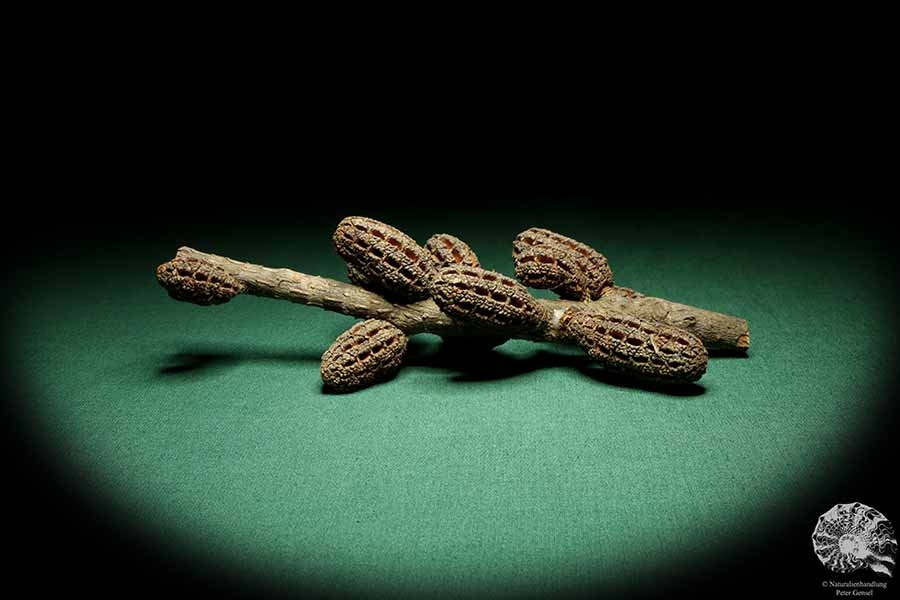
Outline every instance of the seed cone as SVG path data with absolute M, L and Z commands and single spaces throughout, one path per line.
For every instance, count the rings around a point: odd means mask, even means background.
M 356 390 L 392 376 L 400 367 L 406 350 L 407 337 L 400 329 L 385 320 L 369 319 L 356 324 L 338 337 L 322 356 L 320 371 L 322 379 L 326 386 L 335 391 L 344 392 Z
M 431 255 L 435 263 L 440 266 L 446 266 L 459 265 L 475 267 L 480 267 L 480 263 L 476 254 L 467 244 L 458 238 L 449 234 L 435 234 L 425 243 L 425 248 Z
M 173 299 L 189 302 L 200 305 L 213 305 L 225 303 L 237 295 L 245 291 L 245 285 L 217 267 L 206 264 L 194 259 L 176 258 L 159 266 L 156 271 L 157 280 Z
M 474 267 L 445 267 L 439 270 L 432 285 L 432 297 L 443 312 L 455 318 L 497 329 L 507 328 L 525 330 L 536 330 L 546 325 L 549 318 L 549 312 L 533 298 L 523 286 L 514 280 L 499 273 Z
M 480 267 L 480 263 L 476 254 L 468 244 L 456 237 L 449 234 L 435 234 L 426 242 L 425 247 L 430 253 L 434 261 L 439 267 L 450 266 L 459 266 Z M 508 341 L 509 337 L 501 335 L 487 335 L 485 336 L 466 336 L 461 338 L 452 336 L 442 336 L 443 341 L 446 349 L 454 353 L 480 353 L 488 351 Z
M 354 282 L 393 301 L 407 303 L 427 298 L 434 265 L 428 252 L 402 231 L 384 223 L 369 218 L 353 216 L 341 220 L 333 235 L 335 249 L 348 265 L 348 275 Z
M 545 229 L 537 228 L 530 228 L 517 236 L 513 244 L 516 277 L 526 285 L 538 289 L 550 289 L 562 298 L 576 300 L 585 300 L 598 299 L 605 287 L 613 284 L 613 276 L 607 260 L 604 256 L 589 246 L 578 241 Z
M 688 332 L 669 326 L 650 323 L 634 317 L 611 312 L 585 312 L 578 309 L 569 309 L 562 315 L 559 325 L 565 337 L 581 346 L 592 358 L 611 370 L 662 383 L 689 383 L 700 379 L 707 370 L 708 354 L 701 340 Z

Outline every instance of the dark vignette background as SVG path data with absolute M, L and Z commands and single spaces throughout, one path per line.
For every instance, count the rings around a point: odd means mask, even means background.
M 661 228 L 683 226 L 696 233 L 700 222 L 711 229 L 752 228 L 761 246 L 771 238 L 796 235 L 798 244 L 841 244 L 882 264 L 894 264 L 894 227 L 872 200 L 880 191 L 841 187 L 830 189 L 774 186 L 750 192 L 737 186 L 675 186 L 671 188 L 627 189 L 590 195 L 556 194 L 473 188 L 449 192 L 426 187 L 406 188 L 303 189 L 301 193 L 263 191 L 254 197 L 251 217 L 238 193 L 225 203 L 214 197 L 191 198 L 186 209 L 170 200 L 142 199 L 93 205 L 88 203 L 57 206 L 51 219 L 40 206 L 24 207 L 22 227 L 8 233 L 8 287 L 15 288 L 27 272 L 53 260 L 69 260 L 73 269 L 93 272 L 97 267 L 84 259 L 108 252 L 170 243 L 173 254 L 180 243 L 215 251 L 199 242 L 224 230 L 251 237 L 270 230 L 273 222 L 281 220 L 289 227 L 301 224 L 297 232 L 330 230 L 344 214 L 369 214 L 386 220 L 415 211 L 417 219 L 434 223 L 434 231 L 445 230 L 444 223 L 489 222 L 511 211 L 533 214 L 538 225 L 542 212 L 564 210 L 577 212 L 579 219 L 646 220 L 649 234 L 658 233 Z M 321 587 L 317 581 L 298 591 L 248 577 L 215 562 L 176 554 L 136 528 L 126 516 L 109 513 L 73 481 L 52 448 L 43 447 L 23 420 L 30 399 L 27 382 L 18 376 L 16 348 L 7 344 L 5 355 L 7 394 L 4 423 L 10 469 L 4 486 L 14 554 L 7 569 L 33 590 L 83 591 L 98 597 L 206 594 L 220 596 L 341 595 L 341 587 Z M 710 556 L 709 563 L 673 572 L 662 571 L 637 589 L 617 590 L 626 596 L 667 596 L 677 592 L 783 592 L 809 596 L 824 579 L 842 579 L 819 566 L 810 549 L 811 519 L 838 502 L 858 500 L 874 506 L 896 522 L 899 516 L 896 493 L 885 475 L 895 471 L 891 458 L 895 453 L 897 383 L 894 369 L 884 373 L 880 420 L 861 436 L 844 465 L 823 465 L 830 475 L 823 483 L 766 518 L 757 538 L 744 540 L 740 554 Z M 574 596 L 589 596 L 598 591 L 588 577 L 566 592 Z M 885 272 L 883 293 L 896 299 L 896 271 Z M 896 333 L 896 323 L 886 315 L 881 334 L 892 340 Z M 12 304 L 3 306 L 5 328 L 16 320 Z M 891 348 L 893 343 L 874 340 L 878 348 Z M 230 191 L 220 182 L 214 189 L 224 195 Z M 432 202 L 424 209 L 420 200 L 427 198 Z
M 26 590 L 107 597 L 318 595 L 315 581 L 305 590 L 279 590 L 217 564 L 173 553 L 83 492 L 62 465 L 58 449 L 41 444 L 26 420 L 33 398 L 21 376 L 22 357 L 8 335 L 18 319 L 11 298 L 27 296 L 35 269 L 51 261 L 98 276 L 96 265 L 85 258 L 145 245 L 204 247 L 221 227 L 254 236 L 272 219 L 328 231 L 347 211 L 372 215 L 372 205 L 389 206 L 385 218 L 424 198 L 446 201 L 417 211 L 439 231 L 446 214 L 569 206 L 578 190 L 584 220 L 612 213 L 627 222 L 648 218 L 754 226 L 761 243 L 799 227 L 838 235 L 842 243 L 884 265 L 895 257 L 895 225 L 879 203 L 896 196 L 896 186 L 871 183 L 895 169 L 863 133 L 881 138 L 880 85 L 888 85 L 876 62 L 879 42 L 868 21 L 860 29 L 867 38 L 855 57 L 843 26 L 837 44 L 830 26 L 812 44 L 791 31 L 780 44 L 758 43 L 758 32 L 738 41 L 739 51 L 701 40 L 695 58 L 648 49 L 642 63 L 632 65 L 626 55 L 640 52 L 632 42 L 614 50 L 601 76 L 564 71 L 580 48 L 566 44 L 563 62 L 541 54 L 513 65 L 507 53 L 485 62 L 485 74 L 459 73 L 453 43 L 437 61 L 431 53 L 410 61 L 411 48 L 402 39 L 386 58 L 372 46 L 361 52 L 337 36 L 289 47 L 296 35 L 270 35 L 254 54 L 245 28 L 211 27 L 224 39 L 205 41 L 209 15 L 195 24 L 165 13 L 158 28 L 147 13 L 109 26 L 105 15 L 86 14 L 81 6 L 74 11 L 95 23 L 89 27 L 67 13 L 35 19 L 15 55 L 10 97 L 20 102 L 7 115 L 22 133 L 12 141 L 11 178 L 20 188 L 7 191 L 4 236 L 7 293 L 2 301 L 4 402 L 2 423 L 8 469 L 2 488 L 7 537 L 6 584 Z M 884 481 L 895 444 L 897 391 L 894 368 L 884 373 L 881 421 L 817 491 L 763 519 L 768 525 L 740 551 L 650 582 L 624 595 L 772 593 L 773 587 L 805 597 L 827 575 L 809 552 L 809 518 L 851 494 L 898 520 L 896 496 Z M 883 294 L 896 297 L 895 272 L 884 275 Z M 887 322 L 878 331 L 889 349 L 897 328 Z M 794 29 L 809 31 L 807 14 Z M 184 36 L 169 36 L 173 20 Z M 590 584 L 571 595 L 593 594 Z

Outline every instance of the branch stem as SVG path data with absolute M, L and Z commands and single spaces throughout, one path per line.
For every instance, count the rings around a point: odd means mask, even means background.
M 352 284 L 302 273 L 284 268 L 271 268 L 202 252 L 188 247 L 180 247 L 176 257 L 195 259 L 220 268 L 247 286 L 245 293 L 310 305 L 355 317 L 384 319 L 391 322 L 407 334 L 432 333 L 447 336 L 488 335 L 502 333 L 488 330 L 449 317 L 430 299 L 408 304 L 395 304 L 374 293 Z M 709 350 L 744 353 L 749 347 L 749 329 L 745 319 L 643 295 L 627 288 L 613 286 L 606 289 L 601 298 L 587 303 L 567 300 L 538 299 L 551 311 L 562 311 L 574 307 L 587 311 L 616 311 L 647 320 L 680 328 L 698 336 Z M 562 341 L 553 327 L 541 332 L 523 333 L 522 337 L 536 341 Z

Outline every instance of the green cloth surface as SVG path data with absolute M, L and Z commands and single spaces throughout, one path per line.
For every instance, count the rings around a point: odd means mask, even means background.
M 343 264 L 329 245 L 334 223 L 311 223 L 301 234 L 282 228 L 261 235 L 252 228 L 197 232 L 196 238 L 119 241 L 45 259 L 12 290 L 14 321 L 10 343 L 17 352 L 22 387 L 29 393 L 28 427 L 84 492 L 175 551 L 225 564 L 268 581 L 402 594 L 436 592 L 551 593 L 581 581 L 631 585 L 661 569 L 691 565 L 740 543 L 784 504 L 830 475 L 826 465 L 841 464 L 857 437 L 878 418 L 878 392 L 893 361 L 884 332 L 893 299 L 883 284 L 886 259 L 848 239 L 773 226 L 763 232 L 745 229 L 737 221 L 683 235 L 662 225 L 622 225 L 546 219 L 490 219 L 477 223 L 421 217 L 392 222 L 423 242 L 432 232 L 450 232 L 470 242 L 485 266 L 512 275 L 511 240 L 525 226 L 547 226 L 592 245 L 608 256 L 618 283 L 648 294 L 748 318 L 752 345 L 747 358 L 714 357 L 698 386 L 681 395 L 607 382 L 578 350 L 512 340 L 481 359 L 444 360 L 438 336 L 420 335 L 411 340 L 408 365 L 391 381 L 346 396 L 322 393 L 318 357 L 354 319 L 311 307 L 242 295 L 224 306 L 200 307 L 172 301 L 154 280 L 154 269 L 183 245 L 252 262 L 345 280 Z

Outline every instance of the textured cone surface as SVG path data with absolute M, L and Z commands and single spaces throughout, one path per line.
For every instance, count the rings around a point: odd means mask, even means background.
M 351 278 L 357 276 L 364 281 L 363 287 L 377 292 L 394 301 L 413 302 L 427 297 L 434 267 L 430 255 L 410 237 L 392 226 L 364 217 L 347 217 L 340 222 L 332 237 L 336 250 L 352 270 L 349 274 Z
M 515 261 L 515 272 L 518 279 L 533 288 L 552 290 L 562 297 L 570 299 L 581 299 L 590 296 L 587 277 L 570 252 L 561 250 L 555 247 L 540 245 L 526 248 L 519 253 Z
M 347 265 L 347 271 L 348 279 L 355 284 L 368 289 L 372 284 L 366 276 L 366 275 L 352 265 Z
M 425 247 L 432 257 L 435 263 L 440 266 L 447 266 L 460 265 L 474 267 L 481 267 L 476 254 L 466 243 L 452 235 L 446 234 L 435 234 L 426 242 Z
M 245 290 L 245 286 L 220 268 L 206 264 L 195 259 L 176 258 L 159 266 L 156 272 L 157 280 L 167 291 L 170 296 L 176 300 L 189 302 L 200 305 L 213 305 L 225 303 Z
M 535 300 L 522 285 L 510 278 L 495 272 L 473 267 L 444 267 L 439 270 L 432 287 L 432 297 L 444 313 L 456 318 L 494 328 L 506 328 L 510 327 L 526 330 L 538 330 L 549 321 L 549 312 Z
M 591 357 L 611 370 L 636 376 L 649 380 L 667 383 L 688 383 L 700 379 L 707 369 L 708 353 L 701 340 L 688 332 L 669 326 L 652 323 L 627 315 L 616 313 L 589 313 L 576 309 L 568 309 L 560 320 L 560 326 L 565 336 L 579 344 Z
M 376 282 L 371 280 L 362 272 L 352 265 L 347 264 L 347 271 L 348 279 L 353 283 L 367 290 L 378 294 L 387 298 L 395 298 L 395 293 L 388 289 Z M 407 301 L 403 298 L 399 299 L 404 302 Z
M 385 320 L 369 319 L 355 325 L 339 336 L 322 356 L 320 372 L 323 382 L 330 388 L 336 391 L 352 391 L 390 377 L 400 368 L 406 349 L 408 337 L 398 328 Z
M 607 260 L 604 256 L 589 246 L 578 241 L 545 229 L 537 228 L 530 228 L 517 236 L 513 244 L 516 277 L 530 287 L 552 290 L 563 298 L 578 300 L 599 298 L 604 288 L 613 284 L 613 276 Z
M 454 265 L 474 267 L 481 267 L 476 253 L 467 244 L 458 238 L 449 234 L 435 234 L 426 242 L 425 247 L 431 255 L 435 263 L 441 267 Z M 446 348 L 455 353 L 480 353 L 489 351 L 510 340 L 505 336 L 490 335 L 488 336 L 465 336 L 461 337 L 449 336 L 441 336 Z

